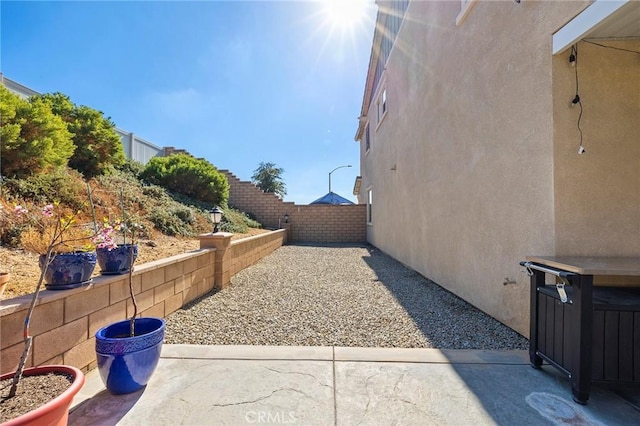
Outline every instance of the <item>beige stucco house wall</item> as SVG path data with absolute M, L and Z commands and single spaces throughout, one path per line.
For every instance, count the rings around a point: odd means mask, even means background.
M 530 254 L 640 256 L 640 55 L 578 42 L 579 92 L 583 109 L 581 126 L 586 153 L 579 156 L 580 136 L 577 126 L 579 107 L 569 107 L 575 94 L 575 69 L 569 65 L 569 50 L 552 55 L 552 34 L 589 6 L 590 2 L 527 1 L 517 2 L 474 1 L 463 22 L 455 23 L 465 5 L 455 1 L 410 1 L 375 92 L 371 91 L 380 34 L 374 37 L 370 69 L 365 88 L 362 115 L 356 138 L 361 148 L 360 203 L 371 199 L 367 241 L 523 334 L 528 335 L 529 305 L 528 277 L 518 263 Z M 639 40 L 606 42 L 606 44 L 639 51 Z M 380 116 L 379 104 L 384 91 L 386 112 Z M 378 28 L 384 28 L 384 20 L 378 16 Z

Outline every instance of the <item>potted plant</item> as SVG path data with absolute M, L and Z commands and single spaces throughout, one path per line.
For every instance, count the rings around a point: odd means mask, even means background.
M 6 272 L 0 272 L 0 299 L 2 299 L 2 296 L 5 289 L 9 281 L 10 277 L 10 273 Z
M 96 339 L 96 355 L 99 373 L 103 382 L 108 390 L 114 394 L 125 394 L 137 391 L 146 385 L 158 364 L 165 333 L 165 322 L 162 318 L 144 317 L 136 318 L 138 314 L 138 309 L 133 286 L 133 267 L 137 250 L 135 242 L 136 232 L 141 230 L 140 224 L 127 224 L 123 234 L 130 233 L 132 243 L 127 245 L 129 258 L 128 279 L 130 295 L 133 305 L 133 315 L 128 319 L 110 324 L 98 330 L 95 335 Z M 125 211 L 123 206 L 123 222 L 127 222 Z M 121 203 L 124 204 L 121 191 Z
M 75 288 L 89 284 L 97 261 L 90 229 L 84 226 L 77 225 L 75 219 L 79 212 L 71 212 L 56 203 L 47 205 L 42 210 L 39 219 L 31 216 L 27 219 L 29 226 L 28 230 L 22 234 L 20 240 L 25 249 L 39 254 L 39 267 L 44 273 L 45 287 L 49 290 L 59 290 Z M 28 211 L 21 206 L 16 206 L 15 213 L 19 215 L 28 215 Z
M 24 349 L 15 372 L 2 375 L 0 381 L 12 383 L 10 387 L 4 387 L 0 402 L 4 419 L 9 419 L 5 425 L 30 424 L 63 425 L 67 424 L 68 410 L 74 397 L 81 389 L 85 380 L 84 374 L 78 369 L 72 366 L 56 365 L 42 366 L 24 369 L 32 343 L 29 327 L 32 315 L 38 300 L 40 291 L 56 254 L 62 247 L 74 242 L 73 231 L 76 214 L 67 215 L 58 204 L 49 204 L 43 208 L 39 219 L 30 217 L 31 224 L 37 224 L 46 249 L 40 254 L 44 257 L 38 282 L 25 317 L 23 333 L 24 339 Z M 26 218 L 29 211 L 21 206 L 15 206 L 14 214 Z M 8 393 L 3 392 L 8 388 Z
M 124 196 L 122 188 L 120 191 L 120 200 L 122 217 L 113 223 L 107 218 L 103 219 L 103 224 L 101 230 L 97 227 L 95 210 L 91 194 L 89 199 L 94 222 L 95 236 L 92 241 L 96 246 L 97 261 L 101 269 L 101 274 L 106 275 L 123 274 L 129 272 L 132 268 L 138 254 L 138 246 L 133 240 L 134 236 L 131 224 L 126 215 Z M 127 244 L 127 236 L 130 236 L 130 242 Z
M 116 275 L 126 273 L 130 271 L 138 255 L 138 245 L 133 242 L 127 243 L 127 235 L 130 231 L 129 227 L 124 223 L 120 221 L 112 223 L 105 219 L 102 227 L 97 233 L 93 240 L 96 246 L 97 261 L 103 275 Z M 120 243 L 116 242 L 117 234 L 122 238 Z
M 5 271 L 0 271 L 0 301 L 4 291 L 9 281 L 10 277 L 10 273 Z M 4 224 L 8 222 L 5 217 L 5 209 L 4 205 L 0 201 L 0 219 L 1 217 L 0 226 L 0 232 Z

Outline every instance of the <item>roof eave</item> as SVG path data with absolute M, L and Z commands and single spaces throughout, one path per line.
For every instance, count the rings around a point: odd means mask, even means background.
M 377 46 L 381 44 L 382 33 L 381 29 L 384 28 L 382 24 L 383 16 L 380 12 L 380 8 L 379 7 L 376 17 L 376 21 L 372 43 L 371 51 L 367 74 L 365 82 L 365 90 L 364 90 L 360 116 L 358 117 L 359 121 L 358 128 L 354 138 L 356 142 L 361 140 L 367 121 L 367 117 L 372 95 L 373 84 L 375 76 L 375 66 L 377 62 L 380 50 Z

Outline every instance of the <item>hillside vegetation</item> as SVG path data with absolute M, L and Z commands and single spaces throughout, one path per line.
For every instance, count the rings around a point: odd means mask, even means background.
M 51 204 L 64 213 L 59 222 L 71 218 L 76 235 L 85 235 L 73 241 L 88 240 L 88 233 L 97 231 L 102 222 L 136 224 L 137 236 L 150 250 L 141 250 L 138 262 L 154 260 L 160 256 L 176 254 L 176 250 L 194 248 L 194 236 L 213 230 L 208 212 L 215 206 L 221 207 L 225 213 L 220 229 L 237 234 L 247 233 L 250 228 L 258 229 L 261 225 L 227 206 L 229 186 L 226 176 L 207 160 L 183 153 L 153 158 L 145 165 L 125 159 L 123 145 L 112 121 L 101 112 L 86 106 L 74 104 L 68 96 L 61 93 L 36 95 L 24 100 L 0 85 L 0 271 L 15 274 L 7 294 L 16 296 L 31 287 L 32 275 L 37 275 L 37 258 L 28 258 L 25 247 L 41 253 L 51 239 L 42 237 L 44 230 L 38 216 L 44 207 Z M 155 252 L 154 259 L 147 256 L 150 251 Z M 16 291 L 16 285 L 24 288 Z
M 171 192 L 160 186 L 147 183 L 137 177 L 143 167 L 129 162 L 120 170 L 112 170 L 109 174 L 98 176 L 87 181 L 78 172 L 68 168 L 47 174 L 40 174 L 22 179 L 4 179 L 0 188 L 0 244 L 0 270 L 12 272 L 12 280 L 4 298 L 11 297 L 31 292 L 37 281 L 37 256 L 24 250 L 21 238 L 33 225 L 20 219 L 13 212 L 17 205 L 37 213 L 46 203 L 57 202 L 77 212 L 76 220 L 77 224 L 88 228 L 93 226 L 93 217 L 89 204 L 89 190 L 94 204 L 96 221 L 100 224 L 106 219 L 113 222 L 121 219 L 123 203 L 127 220 L 141 225 L 142 231 L 139 235 L 141 246 L 138 264 L 198 248 L 197 234 L 211 232 L 212 226 L 209 214 L 212 204 L 190 198 L 183 194 Z M 224 214 L 221 230 L 240 235 L 254 232 L 262 226 L 241 213 L 222 203 Z

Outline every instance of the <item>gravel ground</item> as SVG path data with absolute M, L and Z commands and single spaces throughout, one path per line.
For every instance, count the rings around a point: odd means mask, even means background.
M 166 344 L 225 344 L 385 347 L 459 349 L 528 349 L 527 339 L 425 278 L 371 246 L 323 246 L 290 245 L 282 247 L 256 264 L 236 274 L 228 288 L 208 295 L 167 317 Z

